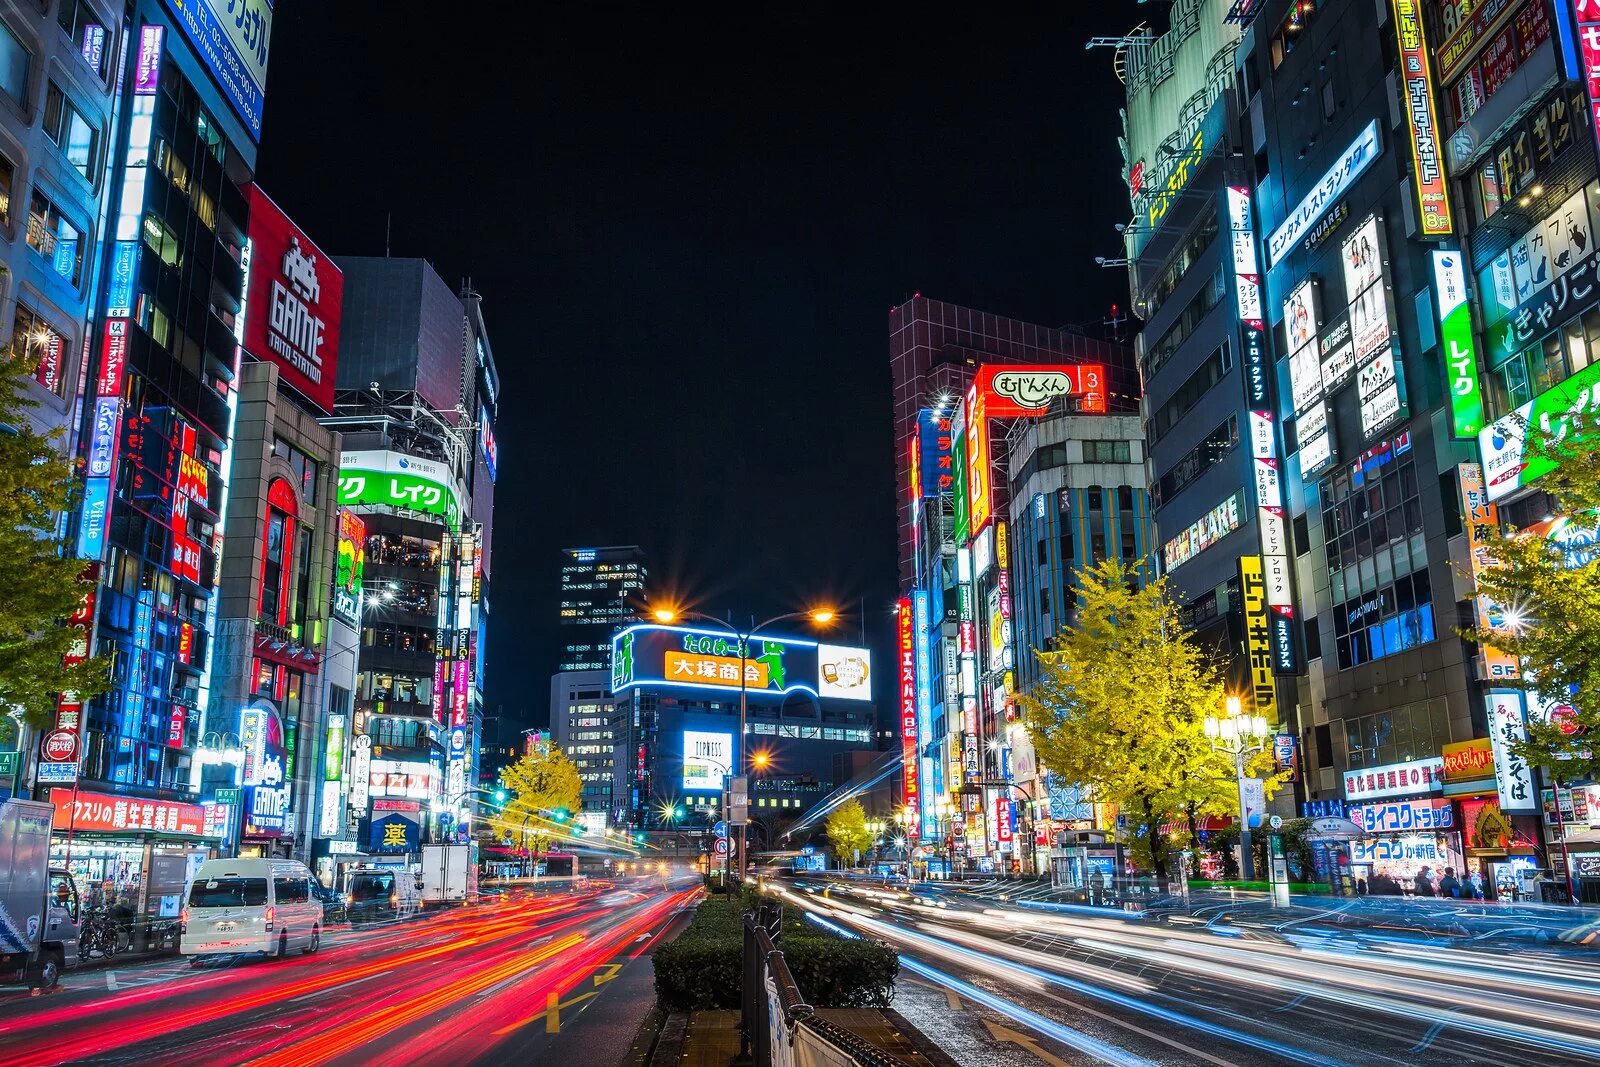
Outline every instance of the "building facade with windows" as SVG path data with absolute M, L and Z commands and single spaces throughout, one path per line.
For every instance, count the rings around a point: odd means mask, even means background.
M 85 334 L 97 285 L 96 271 L 111 177 L 108 146 L 113 129 L 113 89 L 116 59 L 127 43 L 119 9 L 82 0 L 62 0 L 57 5 L 16 5 L 0 14 L 0 267 L 0 321 L 11 322 L 10 352 L 32 369 L 38 406 L 29 416 L 41 430 L 68 429 L 67 449 L 74 449 L 77 428 L 71 416 L 83 390 Z
M 626 807 L 617 792 L 617 767 L 624 764 L 628 732 L 626 723 L 609 692 L 610 675 L 608 671 L 560 671 L 551 678 L 550 735 L 554 743 L 576 766 L 582 786 L 580 805 L 588 821 L 600 824 L 591 830 L 603 829 L 608 825 L 621 825 Z
M 564 639 L 558 671 L 610 671 L 611 636 L 620 626 L 636 617 L 643 601 L 648 574 L 642 549 L 637 546 L 614 546 L 595 548 L 563 548 L 560 581 L 559 621 Z

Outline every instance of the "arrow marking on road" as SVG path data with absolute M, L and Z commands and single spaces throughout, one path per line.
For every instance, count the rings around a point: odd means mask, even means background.
M 558 994 L 553 992 L 548 995 L 546 1009 L 521 1021 L 510 1024 L 495 1031 L 494 1036 L 501 1037 L 542 1018 L 545 1020 L 545 1031 L 549 1034 L 559 1033 L 561 1024 L 560 1013 L 562 1009 L 569 1009 L 598 995 L 595 989 L 574 996 L 565 1002 L 559 1000 Z
M 603 964 L 601 969 L 596 971 L 593 977 L 594 985 L 598 987 L 616 978 L 623 967 L 622 963 Z
M 1010 1029 L 985 1018 L 984 1024 L 996 1041 L 1013 1043 L 1031 1052 L 1038 1058 L 1054 1067 L 1072 1067 L 1069 1063 L 1042 1049 L 1035 1038 Z
M 957 1011 L 962 1010 L 962 1002 L 958 995 L 952 990 L 947 987 L 944 990 L 950 1008 Z

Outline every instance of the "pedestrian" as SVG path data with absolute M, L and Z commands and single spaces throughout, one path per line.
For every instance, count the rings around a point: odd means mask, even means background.
M 1413 881 L 1414 895 L 1420 897 L 1433 897 L 1438 895 L 1433 882 L 1431 867 L 1424 865 L 1419 870 Z
M 1458 899 L 1462 897 L 1462 884 L 1458 881 L 1453 867 L 1447 867 L 1438 887 L 1439 896 L 1443 898 Z
M 1470 888 L 1472 897 L 1479 901 L 1483 901 L 1485 897 L 1484 884 L 1484 880 L 1480 871 L 1473 871 L 1470 876 Z

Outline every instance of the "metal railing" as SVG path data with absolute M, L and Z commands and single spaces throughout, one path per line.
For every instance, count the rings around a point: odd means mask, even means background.
M 741 1034 L 740 1062 L 767 1067 L 907 1067 L 904 1061 L 878 1048 L 860 1036 L 817 1017 L 814 1007 L 806 1004 L 781 952 L 772 943 L 781 925 L 781 906 L 763 901 L 757 911 L 744 915 L 744 956 L 742 974 Z

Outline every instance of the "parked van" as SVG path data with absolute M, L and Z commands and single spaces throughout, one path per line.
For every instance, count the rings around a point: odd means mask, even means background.
M 189 956 L 259 952 L 283 958 L 294 947 L 310 954 L 319 950 L 324 919 L 322 905 L 312 891 L 313 875 L 305 865 L 296 861 L 256 859 L 220 859 L 203 862 L 188 886 L 181 915 L 180 953 Z
M 409 872 L 383 868 L 362 868 L 350 872 L 346 885 L 346 911 L 352 927 L 409 918 L 418 913 L 422 903 L 417 876 Z

